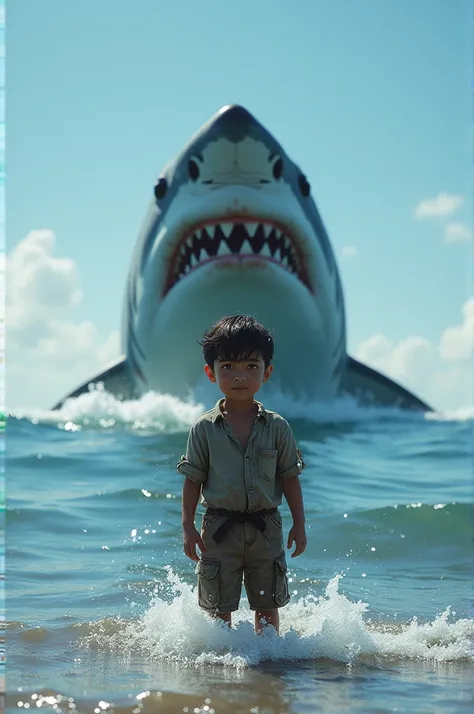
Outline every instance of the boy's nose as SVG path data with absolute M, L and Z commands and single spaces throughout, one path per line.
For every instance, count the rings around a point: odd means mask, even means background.
M 244 381 L 246 378 L 247 377 L 244 375 L 239 376 L 237 374 L 235 377 L 234 375 L 234 381 Z

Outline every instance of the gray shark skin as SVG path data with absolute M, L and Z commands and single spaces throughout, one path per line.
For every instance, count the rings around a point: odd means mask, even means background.
M 170 394 L 183 399 L 193 394 L 205 378 L 199 340 L 210 325 L 224 315 L 242 313 L 255 315 L 273 332 L 275 343 L 274 374 L 271 381 L 276 388 L 297 398 L 328 403 L 343 393 L 355 395 L 363 402 L 420 411 L 432 411 L 426 403 L 400 385 L 347 355 L 346 345 L 346 322 L 343 290 L 336 260 L 325 228 L 311 194 L 308 179 L 271 134 L 241 105 L 226 105 L 204 125 L 160 175 L 133 254 L 128 277 L 122 317 L 122 356 L 58 402 L 52 409 L 60 408 L 67 397 L 76 397 L 98 383 L 121 399 L 136 398 L 149 391 Z

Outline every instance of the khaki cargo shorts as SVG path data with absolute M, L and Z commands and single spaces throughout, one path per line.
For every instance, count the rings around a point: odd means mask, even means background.
M 282 522 L 281 514 L 277 511 L 264 516 L 266 527 L 263 533 L 252 523 L 234 523 L 221 543 L 216 543 L 212 537 L 215 532 L 226 520 L 226 516 L 204 514 L 202 522 L 201 534 L 207 551 L 202 554 L 196 569 L 198 576 L 198 601 L 201 608 L 214 612 L 230 612 L 238 610 L 243 580 L 251 610 L 272 610 L 286 605 L 290 600 L 287 573 L 287 566 L 283 545 Z

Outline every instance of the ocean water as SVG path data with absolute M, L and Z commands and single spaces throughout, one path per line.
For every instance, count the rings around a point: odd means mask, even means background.
M 261 396 L 266 406 L 280 411 L 291 423 L 308 465 L 302 476 L 309 544 L 303 556 L 288 560 L 292 600 L 281 612 L 281 636 L 270 631 L 256 637 L 244 594 L 232 630 L 202 613 L 197 606 L 194 565 L 182 552 L 180 521 L 181 478 L 174 467 L 185 446 L 188 428 L 198 414 L 215 401 L 183 403 L 168 396 L 150 394 L 137 401 L 121 403 L 99 389 L 68 402 L 59 413 L 29 410 L 9 415 L 7 426 L 6 599 L 7 622 L 6 711 L 36 708 L 49 712 L 117 712 L 131 714 L 190 712 L 225 713 L 408 712 L 429 714 L 474 711 L 474 673 L 473 552 L 472 409 L 428 416 L 364 407 L 346 399 L 328 408 L 297 403 L 277 394 Z M 285 534 L 292 524 L 286 504 L 282 506 Z

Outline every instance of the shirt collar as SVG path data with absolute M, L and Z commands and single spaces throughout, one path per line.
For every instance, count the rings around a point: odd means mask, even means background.
M 221 405 L 224 401 L 224 398 L 220 398 L 217 402 L 214 407 L 211 411 L 211 420 L 213 423 L 219 418 L 224 418 L 221 409 Z M 258 407 L 257 417 L 262 417 L 267 424 L 269 416 L 262 403 L 256 400 L 255 401 Z

